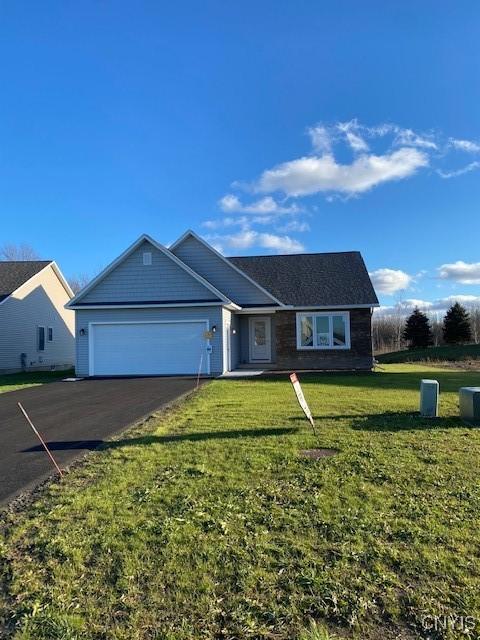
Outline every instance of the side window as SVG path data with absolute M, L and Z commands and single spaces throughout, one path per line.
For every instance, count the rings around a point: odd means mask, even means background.
M 148 266 L 152 265 L 152 253 L 150 252 L 143 252 L 143 264 L 144 266 Z
M 53 327 L 48 327 L 47 336 L 47 340 L 50 342 L 54 341 L 53 340 Z
M 44 351 L 45 349 L 45 327 L 41 326 L 40 325 L 37 329 L 37 350 L 40 351 Z

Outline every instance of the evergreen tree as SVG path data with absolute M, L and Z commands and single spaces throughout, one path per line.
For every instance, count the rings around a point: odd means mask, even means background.
M 469 315 L 465 308 L 457 302 L 448 309 L 443 322 L 443 334 L 445 342 L 449 344 L 456 344 L 470 342 L 472 339 L 470 319 Z
M 412 313 L 407 319 L 403 333 L 403 337 L 409 344 L 410 348 L 425 347 L 429 346 L 433 344 L 433 335 L 428 317 L 416 307 Z

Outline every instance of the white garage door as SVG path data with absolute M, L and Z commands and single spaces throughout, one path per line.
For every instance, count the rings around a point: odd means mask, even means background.
M 208 343 L 203 336 L 207 326 L 206 321 L 173 321 L 171 322 L 105 323 L 91 324 L 90 329 L 90 375 L 145 375 L 168 374 L 197 374 L 201 365 L 201 373 L 210 374 L 207 347 Z

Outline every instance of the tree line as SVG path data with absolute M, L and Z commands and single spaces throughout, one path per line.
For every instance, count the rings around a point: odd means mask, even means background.
M 26 243 L 18 244 L 8 243 L 0 246 L 0 261 L 32 261 L 41 260 L 40 256 L 32 246 Z M 69 284 L 74 294 L 78 293 L 91 279 L 90 275 L 83 273 L 78 273 L 68 277 Z
M 399 313 L 386 316 L 375 315 L 373 321 L 373 339 L 375 353 L 379 353 L 404 349 L 450 344 L 480 343 L 480 306 L 473 307 L 468 310 L 456 301 L 447 311 L 443 318 L 436 314 L 428 314 L 421 311 L 417 306 L 407 318 Z

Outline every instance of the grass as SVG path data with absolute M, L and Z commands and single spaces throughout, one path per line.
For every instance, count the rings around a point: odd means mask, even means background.
M 480 622 L 480 431 L 460 423 L 456 396 L 459 386 L 479 384 L 479 374 L 413 365 L 386 366 L 386 371 L 373 374 L 302 376 L 302 386 L 316 419 L 318 434 L 315 438 L 296 404 L 289 382 L 283 379 L 219 380 L 203 387 L 189 402 L 110 443 L 57 483 L 52 483 L 26 511 L 4 514 L 0 551 L 1 608 L 5 636 L 21 640 L 153 640 L 230 639 L 301 640 L 431 638 L 476 638 L 455 629 L 424 630 L 423 616 L 473 616 Z M 417 416 L 419 379 L 433 376 L 441 382 L 441 417 L 432 421 Z M 315 461 L 301 458 L 299 450 L 318 446 L 336 448 L 339 454 Z
M 375 358 L 381 363 L 392 363 L 413 362 L 426 361 L 455 362 L 473 359 L 480 359 L 480 344 L 470 344 L 468 345 L 444 345 L 436 347 L 432 347 L 413 349 L 408 349 L 390 353 L 380 354 Z
M 11 374 L 0 375 L 0 394 L 5 392 L 12 391 L 28 387 L 40 385 L 62 379 L 73 374 L 73 370 L 57 370 L 53 371 L 23 372 Z

